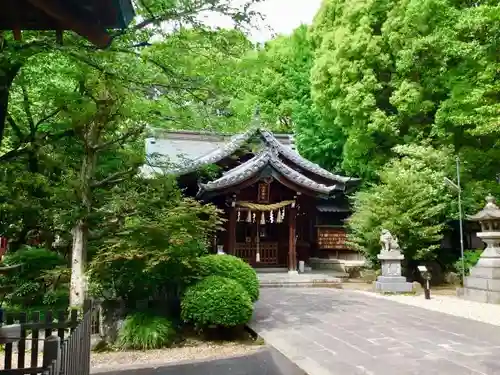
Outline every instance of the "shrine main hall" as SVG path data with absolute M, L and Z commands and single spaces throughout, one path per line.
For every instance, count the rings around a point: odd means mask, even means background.
M 348 266 L 360 265 L 365 262 L 361 255 L 347 246 L 346 241 L 345 221 L 349 216 L 350 210 L 347 196 L 359 185 L 359 179 L 337 175 L 304 158 L 296 151 L 292 135 L 274 134 L 255 125 L 246 132 L 238 135 L 218 134 L 204 132 L 152 130 L 146 140 L 147 163 L 142 168 L 142 174 L 148 177 L 164 173 L 174 174 L 186 195 L 195 197 L 202 202 L 210 202 L 223 211 L 226 219 L 224 230 L 219 231 L 213 240 L 212 252 L 223 252 L 242 258 L 254 267 L 274 269 L 287 269 L 292 273 L 296 273 L 302 260 L 305 267 L 334 269 L 342 271 Z

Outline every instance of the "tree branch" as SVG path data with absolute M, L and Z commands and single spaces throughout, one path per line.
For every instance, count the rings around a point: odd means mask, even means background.
M 16 134 L 19 139 L 19 141 L 22 143 L 24 141 L 25 137 L 22 133 L 21 129 L 19 127 L 15 121 L 9 113 L 7 113 L 7 120 Z
M 30 149 L 25 142 L 25 140 L 21 141 L 15 149 L 11 150 L 0 156 L 0 161 L 8 161 L 13 159 L 30 151 Z M 54 134 L 45 133 L 43 137 L 47 139 L 53 140 L 55 141 L 67 137 L 73 136 L 75 133 L 73 129 L 71 129 L 60 133 Z
M 2 162 L 11 160 L 29 151 L 29 148 L 25 146 L 26 147 L 20 148 L 19 148 L 9 151 L 4 154 L 0 156 L 0 161 Z
M 129 131 L 125 133 L 121 136 L 117 138 L 110 140 L 110 141 L 99 144 L 96 148 L 98 150 L 102 150 L 114 144 L 122 144 L 132 137 L 138 136 L 144 131 L 145 127 L 145 125 L 141 125 L 136 129 Z
M 31 111 L 29 100 L 28 92 L 25 85 L 23 84 L 22 83 L 21 88 L 23 96 L 23 107 L 26 114 L 26 118 L 27 118 L 30 130 L 30 134 L 31 138 L 34 138 L 34 134 L 36 130 L 35 125 Z
M 215 8 L 213 5 L 206 8 L 201 7 L 197 9 L 187 9 L 182 12 L 177 12 L 173 11 L 167 12 L 160 16 L 153 17 L 146 19 L 134 26 L 124 30 L 121 30 L 117 33 L 111 37 L 111 41 L 118 37 L 122 36 L 128 33 L 132 33 L 143 29 L 153 24 L 157 24 L 158 25 L 164 22 L 175 20 L 179 20 L 185 17 L 190 16 L 206 11 L 214 10 Z
M 130 168 L 126 170 L 114 173 L 100 181 L 92 183 L 90 188 L 95 188 L 100 187 L 111 184 L 116 183 L 123 181 L 125 176 L 129 175 L 134 172 L 137 168 Z
M 35 125 L 35 129 L 37 129 L 41 124 L 55 116 L 67 106 L 63 106 L 59 108 L 58 108 L 46 116 L 37 121 Z
M 46 138 L 53 140 L 57 140 L 61 139 L 65 137 L 70 137 L 75 135 L 76 134 L 74 129 L 70 129 L 63 132 L 55 134 L 51 134 L 47 133 L 45 135 Z

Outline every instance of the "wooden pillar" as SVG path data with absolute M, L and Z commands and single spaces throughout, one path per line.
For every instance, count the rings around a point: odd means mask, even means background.
M 229 220 L 228 224 L 227 245 L 227 253 L 231 255 L 235 255 L 236 230 L 236 219 L 237 221 L 236 212 L 236 207 L 230 205 L 229 210 Z
M 288 265 L 288 273 L 297 273 L 297 265 L 296 242 L 296 214 L 297 210 L 294 204 L 290 209 L 288 214 L 289 222 L 289 249 L 288 256 L 289 254 Z

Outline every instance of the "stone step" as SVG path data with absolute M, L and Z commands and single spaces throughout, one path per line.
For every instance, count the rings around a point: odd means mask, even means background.
M 256 269 L 255 269 L 258 274 L 263 274 L 276 273 L 281 274 L 289 272 L 287 268 L 258 268 Z
M 260 283 L 260 288 L 331 288 L 342 289 L 342 281 L 334 282 L 328 282 L 320 281 L 318 282 L 272 282 Z

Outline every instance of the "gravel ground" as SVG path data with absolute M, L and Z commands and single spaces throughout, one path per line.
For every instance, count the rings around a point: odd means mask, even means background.
M 148 352 L 132 351 L 93 353 L 91 355 L 91 370 L 114 369 L 124 366 L 149 365 L 157 365 L 183 361 L 210 359 L 216 359 L 252 353 L 258 350 L 261 346 L 253 344 L 227 343 L 222 344 L 216 343 L 203 343 L 198 345 L 174 348 L 146 351 Z
M 380 298 L 389 300 L 404 304 L 422 308 L 455 316 L 466 318 L 498 326 L 500 326 L 500 305 L 481 303 L 461 299 L 457 297 L 445 296 L 431 296 L 431 300 L 427 300 L 421 295 L 417 296 L 399 295 L 383 295 L 372 292 L 353 290 L 358 293 L 364 294 L 376 298 Z

